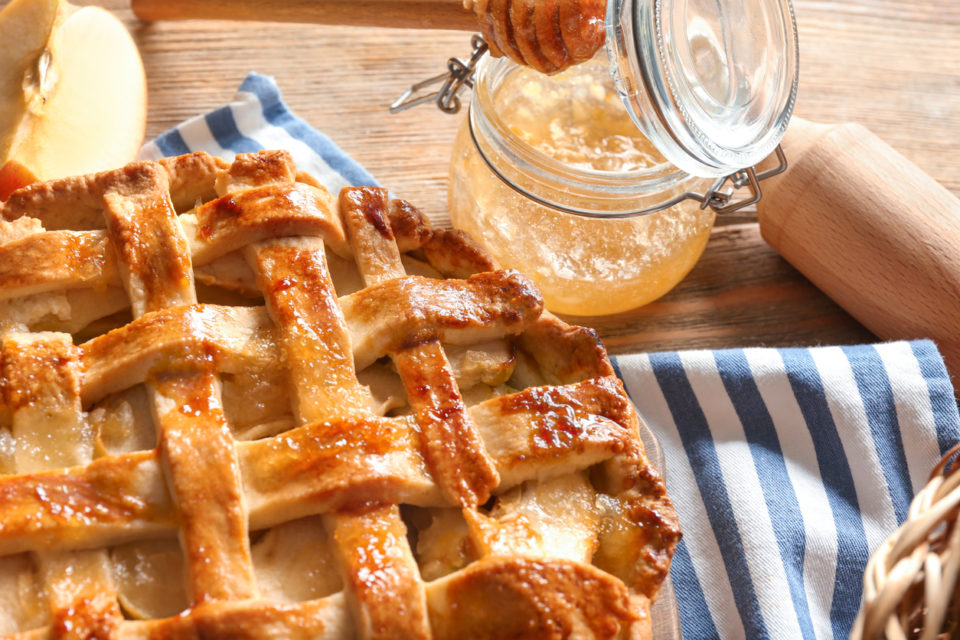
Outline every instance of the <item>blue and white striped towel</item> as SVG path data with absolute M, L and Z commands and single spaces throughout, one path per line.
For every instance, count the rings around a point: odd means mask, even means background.
M 705 638 L 846 638 L 859 608 L 863 569 L 871 551 L 906 517 L 909 502 L 943 452 L 960 439 L 960 425 L 954 393 L 940 356 L 929 340 L 865 346 L 677 352 L 620 356 L 614 361 L 640 413 L 659 438 L 665 452 L 667 487 L 675 502 L 685 536 L 674 559 L 673 572 L 684 636 L 689 640 Z M 273 80 L 250 73 L 231 104 L 169 130 L 142 149 L 142 158 L 150 159 L 202 149 L 225 157 L 262 148 L 285 148 L 292 152 L 299 166 L 312 173 L 334 192 L 346 184 L 377 184 L 365 170 L 286 107 Z

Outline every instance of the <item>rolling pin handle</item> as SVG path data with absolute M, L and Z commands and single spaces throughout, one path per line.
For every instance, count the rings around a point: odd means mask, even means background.
M 430 28 L 474 31 L 478 26 L 476 16 L 461 0 L 207 0 L 131 0 L 132 10 L 139 19 L 147 22 L 162 20 L 219 19 L 310 23 L 335 25 L 376 26 L 422 29 Z
M 955 383 L 960 382 L 960 201 L 936 181 L 861 125 L 821 125 L 794 118 L 782 143 L 792 166 L 782 175 L 769 181 L 758 207 L 760 229 L 764 239 L 807 278 L 872 332 L 884 339 L 930 338 L 937 343 Z

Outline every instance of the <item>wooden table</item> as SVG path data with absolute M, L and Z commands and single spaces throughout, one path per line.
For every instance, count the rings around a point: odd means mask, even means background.
M 179 122 L 227 102 L 250 69 L 275 77 L 290 108 L 322 130 L 396 193 L 413 201 L 438 221 L 446 220 L 447 163 L 454 134 L 463 115 L 445 116 L 431 106 L 392 116 L 386 106 L 413 82 L 444 71 L 446 58 L 468 55 L 468 36 L 464 33 L 236 22 L 172 22 L 148 24 L 137 22 L 124 1 L 102 2 L 127 22 L 142 52 L 150 89 L 147 134 L 150 138 Z M 960 2 L 956 0 L 794 0 L 800 35 L 801 79 L 797 115 L 820 122 L 860 121 L 960 196 Z M 848 343 L 875 339 L 870 333 L 824 296 L 762 241 L 753 217 L 749 214 L 720 220 L 701 262 L 681 285 L 663 299 L 634 312 L 575 320 L 598 328 L 611 352 L 765 345 L 775 346 Z

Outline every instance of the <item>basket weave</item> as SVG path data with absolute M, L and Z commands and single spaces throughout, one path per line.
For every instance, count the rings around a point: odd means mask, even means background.
M 959 637 L 960 591 L 956 588 L 960 567 L 960 466 L 954 458 L 960 450 L 959 442 L 932 471 L 929 483 L 917 494 L 911 504 L 907 520 L 874 552 L 865 570 L 862 606 L 850 636 L 851 640 L 901 639 L 936 640 Z

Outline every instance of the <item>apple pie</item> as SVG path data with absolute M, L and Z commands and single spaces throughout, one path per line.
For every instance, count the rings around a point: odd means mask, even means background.
M 498 269 L 464 234 L 432 227 L 418 209 L 378 188 L 346 188 L 336 198 L 296 167 L 285 151 L 239 155 L 232 164 L 198 153 L 24 187 L 0 205 L 0 385 L 0 633 L 33 638 L 647 638 L 650 606 L 666 577 L 679 532 L 673 507 L 640 442 L 638 417 L 594 332 L 566 324 L 543 310 L 540 293 L 522 274 Z

